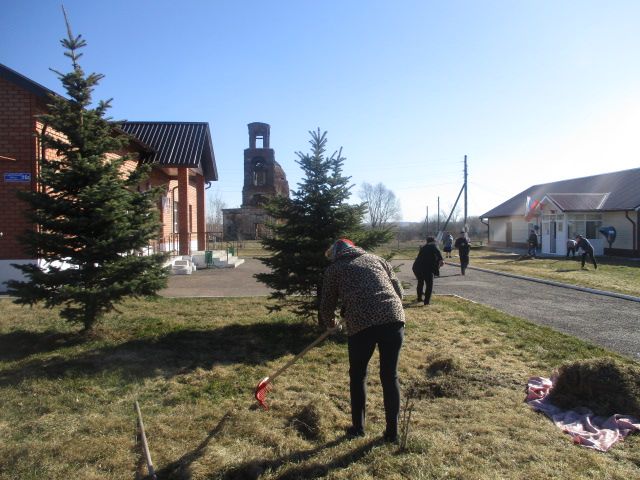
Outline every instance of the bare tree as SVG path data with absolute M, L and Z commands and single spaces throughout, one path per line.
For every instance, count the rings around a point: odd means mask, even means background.
M 206 213 L 206 230 L 209 232 L 222 232 L 223 226 L 223 214 L 222 210 L 227 207 L 222 198 L 220 192 L 215 189 L 208 197 L 208 201 Z
M 401 220 L 401 209 L 399 200 L 392 191 L 387 189 L 381 182 L 374 186 L 365 182 L 362 187 L 359 193 L 361 200 L 367 204 L 368 209 L 366 217 L 372 229 L 386 228 L 391 221 Z

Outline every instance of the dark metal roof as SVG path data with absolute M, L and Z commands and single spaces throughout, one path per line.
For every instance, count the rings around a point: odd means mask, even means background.
M 545 196 L 552 201 L 563 211 L 586 211 L 599 210 L 606 200 L 608 196 L 608 193 L 585 193 L 581 194 L 561 193 L 549 193 Z
M 46 99 L 51 95 L 60 97 L 60 95 L 22 75 L 19 73 L 0 63 L 0 77 L 5 79 L 23 88 L 39 97 Z
M 175 167 L 182 166 L 201 169 L 206 181 L 218 181 L 218 176 L 208 122 L 122 122 L 117 125 L 126 133 L 133 137 L 134 142 L 149 152 L 144 161 L 158 165 Z M 46 99 L 51 95 L 62 97 L 56 93 L 0 63 L 0 77 L 5 79 L 23 88 L 36 96 Z
M 541 200 L 545 195 L 551 198 L 565 211 L 608 211 L 633 210 L 640 207 L 640 168 L 627 170 L 567 180 L 532 186 L 489 211 L 479 217 L 484 218 L 523 215 L 527 196 L 534 200 Z M 572 194 L 567 196 L 562 194 Z
M 149 122 L 127 121 L 119 124 L 121 129 L 152 149 L 153 153 L 145 158 L 145 162 L 166 167 L 178 167 L 201 168 L 206 181 L 217 181 L 218 175 L 208 122 Z

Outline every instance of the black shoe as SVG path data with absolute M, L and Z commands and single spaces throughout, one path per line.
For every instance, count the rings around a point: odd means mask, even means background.
M 430 304 L 431 303 L 425 300 L 423 304 L 426 306 Z
M 417 301 L 416 299 L 417 302 L 421 302 L 423 301 L 422 297 L 417 297 Z
M 397 433 L 389 433 L 385 432 L 383 436 L 383 441 L 386 443 L 390 443 L 397 444 L 398 442 L 398 437 Z
M 361 428 L 357 428 L 353 426 L 352 426 L 346 429 L 346 437 L 349 439 L 353 439 L 366 436 L 365 435 L 364 430 Z

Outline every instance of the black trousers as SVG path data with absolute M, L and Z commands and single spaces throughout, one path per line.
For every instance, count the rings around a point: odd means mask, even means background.
M 348 343 L 352 425 L 355 429 L 364 431 L 366 406 L 366 382 L 368 365 L 377 344 L 380 358 L 380 378 L 383 390 L 384 405 L 386 424 L 386 433 L 393 435 L 397 434 L 400 405 L 400 389 L 397 371 L 400 350 L 403 342 L 404 334 L 404 322 L 394 322 L 367 328 L 349 337 Z
M 576 253 L 576 247 L 568 247 L 566 257 L 569 258 L 569 255 L 572 254 L 572 257 L 575 257 Z
M 469 264 L 469 256 L 467 255 L 462 256 L 461 254 L 460 258 L 461 274 L 465 276 L 465 272 Z
M 424 303 L 429 305 L 432 294 L 434 282 L 434 272 L 427 272 L 427 273 L 417 276 L 417 293 L 418 301 L 424 297 Z M 426 283 L 426 291 L 424 288 Z

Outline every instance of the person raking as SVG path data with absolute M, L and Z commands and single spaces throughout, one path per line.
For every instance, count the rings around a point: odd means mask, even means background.
M 349 239 L 338 239 L 325 253 L 331 263 L 325 270 L 322 286 L 319 313 L 319 325 L 332 329 L 337 325 L 335 311 L 340 301 L 343 320 L 348 338 L 348 347 L 351 411 L 352 425 L 347 429 L 346 436 L 353 438 L 365 435 L 366 392 L 366 381 L 368 364 L 377 345 L 380 359 L 380 378 L 382 386 L 386 425 L 383 437 L 386 442 L 398 442 L 398 420 L 400 405 L 400 389 L 397 371 L 399 356 L 404 336 L 405 317 L 402 303 L 403 289 L 391 266 L 387 261 L 356 246 Z

